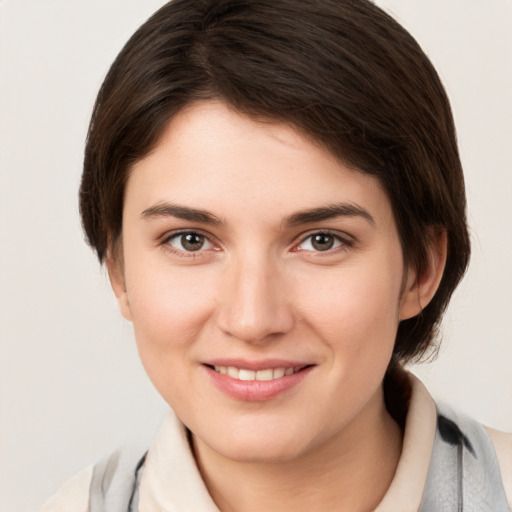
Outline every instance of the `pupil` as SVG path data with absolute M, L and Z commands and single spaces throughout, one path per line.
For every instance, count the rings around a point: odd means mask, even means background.
M 318 234 L 313 237 L 312 244 L 314 248 L 320 251 L 323 251 L 331 249 L 334 243 L 334 239 L 331 235 L 325 234 Z
M 190 234 L 190 233 L 182 236 L 182 245 L 186 250 L 191 251 L 197 251 L 203 246 L 204 242 L 204 237 L 200 235 L 196 234 Z

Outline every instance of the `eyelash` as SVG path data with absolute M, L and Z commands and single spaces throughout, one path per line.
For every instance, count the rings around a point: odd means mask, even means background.
M 331 256 L 354 246 L 354 240 L 346 235 L 344 236 L 330 230 L 319 230 L 310 233 L 302 237 L 299 243 L 295 244 L 292 248 L 292 252 L 309 252 L 316 257 Z M 204 249 L 202 247 L 196 251 L 189 251 L 185 249 L 179 249 L 172 246 L 170 242 L 186 235 L 196 235 L 203 238 L 204 242 L 211 245 L 214 251 L 221 250 L 211 240 L 209 235 L 203 233 L 199 230 L 182 230 L 163 237 L 160 243 L 168 250 L 179 257 L 186 258 L 196 258 L 202 253 L 211 250 L 211 248 Z M 324 251 L 319 250 L 303 249 L 298 248 L 308 240 L 320 235 L 328 236 L 333 238 L 335 243 L 339 243 L 338 247 L 330 248 Z
M 298 244 L 294 245 L 293 250 L 296 252 L 309 252 L 315 256 L 313 257 L 325 257 L 334 255 L 344 251 L 354 246 L 355 242 L 352 238 L 347 235 L 342 235 L 338 232 L 327 230 L 319 230 L 314 232 L 311 232 L 301 238 L 301 240 Z M 340 244 L 336 247 L 327 249 L 325 251 L 305 249 L 298 248 L 308 240 L 312 240 L 314 237 L 319 235 L 328 236 L 334 238 L 334 243 L 338 242 Z
M 201 248 L 196 251 L 188 251 L 184 249 L 177 249 L 171 245 L 171 241 L 178 240 L 182 237 L 188 235 L 195 235 L 203 238 L 204 242 L 211 245 L 215 250 L 219 250 L 211 240 L 209 235 L 203 233 L 199 230 L 181 230 L 183 231 L 174 232 L 170 235 L 168 234 L 163 237 L 161 244 L 168 250 L 174 254 L 180 257 L 187 258 L 194 258 L 198 257 L 202 253 L 206 251 Z

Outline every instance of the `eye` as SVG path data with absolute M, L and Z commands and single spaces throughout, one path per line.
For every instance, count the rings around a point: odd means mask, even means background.
M 350 246 L 352 243 L 337 235 L 326 232 L 319 232 L 308 236 L 302 240 L 302 241 L 296 248 L 297 250 L 302 251 L 325 252 L 345 246 Z
M 182 232 L 171 236 L 167 239 L 166 243 L 176 250 L 182 252 L 196 252 L 213 249 L 214 245 L 210 242 L 206 236 L 196 232 Z

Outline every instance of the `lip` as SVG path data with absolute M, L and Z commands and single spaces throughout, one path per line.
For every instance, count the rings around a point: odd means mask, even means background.
M 312 362 L 294 361 L 282 359 L 267 359 L 259 361 L 248 360 L 239 358 L 235 359 L 231 358 L 225 358 L 223 359 L 215 359 L 204 361 L 203 364 L 210 366 L 222 366 L 229 367 L 229 366 L 238 368 L 256 371 L 268 369 L 299 367 L 312 366 Z
M 293 389 L 303 381 L 313 368 L 314 364 L 302 362 L 276 359 L 260 361 L 250 361 L 238 359 L 217 359 L 205 362 L 202 366 L 213 383 L 219 390 L 230 397 L 240 401 L 255 402 L 267 401 L 275 398 Z M 213 369 L 213 366 L 230 366 L 238 368 L 256 371 L 265 369 L 288 368 L 301 368 L 298 372 L 268 381 L 244 381 L 232 378 L 225 374 L 220 374 Z

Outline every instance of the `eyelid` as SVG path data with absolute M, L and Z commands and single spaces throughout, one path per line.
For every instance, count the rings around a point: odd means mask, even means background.
M 346 233 L 330 229 L 316 229 L 300 235 L 299 241 L 293 245 L 292 250 L 296 252 L 308 252 L 320 255 L 329 255 L 341 250 L 352 247 L 355 243 L 355 239 Z M 337 241 L 341 242 L 341 246 L 325 250 L 326 251 L 315 251 L 307 249 L 300 249 L 299 246 L 303 244 L 307 240 L 312 237 L 320 234 L 333 236 Z
M 163 246 L 172 253 L 185 257 L 196 257 L 200 254 L 210 251 L 216 251 L 220 250 L 219 245 L 211 234 L 199 229 L 184 228 L 180 229 L 174 230 L 166 233 L 158 239 L 158 244 Z M 172 246 L 170 243 L 171 240 L 187 234 L 195 234 L 204 237 L 207 242 L 213 246 L 212 248 L 203 249 L 203 248 L 196 251 L 191 251 L 181 250 Z
M 188 234 L 197 234 L 203 236 L 210 240 L 214 237 L 211 234 L 206 232 L 201 229 L 193 228 L 178 228 L 180 229 L 175 229 L 167 231 L 162 235 L 158 238 L 161 243 L 164 243 L 170 239 L 179 235 Z
M 201 229 L 182 228 L 176 230 L 168 231 L 158 239 L 158 244 L 164 246 L 170 251 L 176 254 L 182 255 L 184 257 L 194 257 L 202 253 L 210 251 L 217 251 L 221 250 L 220 245 L 212 234 L 206 232 Z M 299 240 L 292 245 L 291 252 L 308 252 L 320 256 L 324 255 L 326 256 L 351 247 L 356 243 L 354 237 L 344 232 L 330 229 L 315 229 L 299 235 Z M 183 234 L 197 234 L 204 237 L 213 247 L 205 250 L 191 251 L 181 250 L 171 246 L 168 241 Z M 322 251 L 315 251 L 307 249 L 301 249 L 299 248 L 305 241 L 313 236 L 319 234 L 323 234 L 332 236 L 342 244 L 340 246 Z

